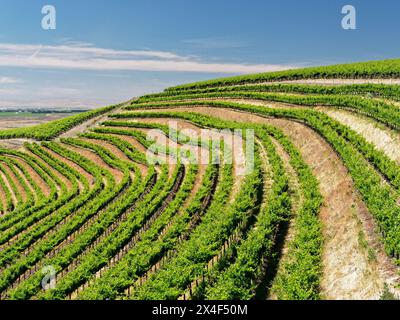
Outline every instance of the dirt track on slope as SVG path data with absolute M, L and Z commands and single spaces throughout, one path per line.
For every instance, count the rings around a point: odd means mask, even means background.
M 98 123 L 104 122 L 108 118 L 107 115 L 100 115 L 100 116 L 90 119 L 78 125 L 63 133 L 58 137 L 60 138 L 64 138 L 75 137 L 80 134 L 82 133 L 86 133 L 87 132 L 89 128 L 95 127 Z

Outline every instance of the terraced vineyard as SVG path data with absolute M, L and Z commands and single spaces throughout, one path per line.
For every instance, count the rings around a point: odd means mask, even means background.
M 400 225 L 400 60 L 384 61 L 294 70 L 213 80 L 169 88 L 161 93 L 143 96 L 128 102 L 36 126 L 0 131 L 1 139 L 27 139 L 20 148 L 0 148 L 0 299 L 185 299 L 379 299 L 383 294 L 399 298 Z M 198 139 L 205 132 L 211 133 L 204 139 Z M 228 143 L 238 138 L 239 144 Z

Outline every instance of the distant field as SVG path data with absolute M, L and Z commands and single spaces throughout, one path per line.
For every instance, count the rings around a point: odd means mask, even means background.
M 70 116 L 77 113 L 68 112 L 62 113 L 49 113 L 27 112 L 16 112 L 0 111 L 0 129 L 5 129 L 16 128 L 34 125 L 44 123 L 46 122 L 63 118 Z

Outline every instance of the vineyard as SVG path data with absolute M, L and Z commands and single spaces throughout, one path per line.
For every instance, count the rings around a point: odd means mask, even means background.
M 0 148 L 0 299 L 131 300 L 225 300 L 278 299 L 291 300 L 400 298 L 400 59 L 323 67 L 316 67 L 211 80 L 167 88 L 164 92 L 142 96 L 130 101 L 34 126 L 0 131 L 0 141 L 18 139 L 26 142 L 18 148 Z M 206 139 L 199 139 L 206 132 Z

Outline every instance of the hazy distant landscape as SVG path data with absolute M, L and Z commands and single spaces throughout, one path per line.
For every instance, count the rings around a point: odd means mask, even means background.
M 0 129 L 5 129 L 16 128 L 35 125 L 67 117 L 86 110 L 64 110 L 45 108 L 41 109 L 35 108 L 30 109 L 26 108 L 24 112 L 23 109 L 15 108 L 11 108 L 7 109 L 0 108 Z

